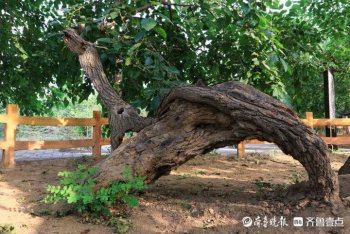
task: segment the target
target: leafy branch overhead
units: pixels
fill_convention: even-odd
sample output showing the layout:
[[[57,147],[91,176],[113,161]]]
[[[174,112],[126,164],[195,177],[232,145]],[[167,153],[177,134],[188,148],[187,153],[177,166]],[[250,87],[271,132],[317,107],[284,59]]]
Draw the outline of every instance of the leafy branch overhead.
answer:
[[[47,0],[39,0],[34,3],[27,1],[21,2],[19,6],[12,1],[1,1],[0,6],[1,35],[0,40],[9,42],[0,44],[0,75],[7,78],[0,81],[0,99],[2,105],[12,102],[20,104],[24,112],[48,113],[52,106],[85,100],[94,91],[88,79],[85,79],[73,54],[63,45],[60,32],[65,28],[78,27],[84,40],[96,43],[107,77],[124,100],[152,115],[161,98],[171,87],[186,83],[194,83],[201,78],[207,86],[230,80],[239,80],[253,85],[259,89],[287,103],[300,113],[308,110],[320,115],[319,107],[322,102],[322,97],[319,93],[322,88],[321,72],[330,67],[336,70],[337,90],[340,97],[336,100],[340,111],[348,109],[350,105],[350,98],[346,95],[349,84],[349,25],[350,3],[344,0],[328,1],[286,1],[282,4],[278,0],[258,1],[231,0],[217,1],[124,1],[114,1],[52,0],[49,5]]]

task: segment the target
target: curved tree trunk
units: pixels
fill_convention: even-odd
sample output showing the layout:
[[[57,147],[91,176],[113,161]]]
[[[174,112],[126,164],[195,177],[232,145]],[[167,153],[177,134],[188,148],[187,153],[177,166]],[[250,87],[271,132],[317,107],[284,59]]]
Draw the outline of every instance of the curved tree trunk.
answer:
[[[304,166],[308,174],[310,186],[316,195],[322,196],[326,201],[333,201],[338,199],[338,186],[336,177],[332,171],[327,153],[327,146],[311,129],[301,122],[291,109],[267,95],[249,86],[236,82],[228,82],[211,88],[189,86],[173,88],[164,100],[158,110],[156,122],[139,132],[137,136],[127,143],[122,145],[108,158],[99,164],[100,172],[98,178],[99,183],[103,186],[116,179],[121,179],[120,173],[126,165],[131,167],[135,175],[147,176],[147,181],[151,182],[163,175],[169,174],[171,170],[179,166],[197,155],[205,153],[219,147],[236,144],[247,139],[257,139],[276,143],[283,152],[290,155]]]
[[[310,187],[316,195],[323,197],[325,201],[334,201],[339,199],[338,182],[331,168],[326,145],[311,129],[301,122],[294,112],[282,103],[259,91],[250,86],[235,82],[228,82],[211,88],[205,87],[189,86],[173,88],[163,100],[158,110],[155,120],[144,119],[138,116],[136,111],[116,94],[109,83],[104,72],[96,50],[93,44],[85,41],[71,29],[66,29],[65,34],[65,42],[74,53],[78,54],[81,65],[86,74],[90,78],[101,97],[104,105],[108,108],[110,115],[110,124],[112,128],[112,136],[119,139],[112,139],[114,149],[119,146],[110,157],[98,164],[99,172],[97,177],[99,186],[106,186],[111,181],[121,179],[121,173],[126,165],[130,166],[134,174],[147,176],[147,182],[151,182],[163,175],[169,174],[171,170],[183,164],[197,155],[205,153],[219,147],[236,144],[244,140],[251,139],[263,140],[276,143],[283,152],[290,155],[304,166],[308,174]],[[130,130],[141,131],[127,143],[119,145],[121,138],[125,132]]]

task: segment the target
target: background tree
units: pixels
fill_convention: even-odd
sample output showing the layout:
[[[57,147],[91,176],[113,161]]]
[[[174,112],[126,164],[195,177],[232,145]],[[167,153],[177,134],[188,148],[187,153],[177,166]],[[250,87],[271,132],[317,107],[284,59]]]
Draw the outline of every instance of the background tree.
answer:
[[[349,39],[347,35],[349,28],[349,22],[350,6],[347,1],[338,0],[336,1],[319,1],[315,2],[305,1],[290,3],[290,10],[281,11],[279,16],[274,19],[281,29],[281,43],[284,45],[288,63],[290,64],[287,75],[284,76],[284,83],[287,87],[293,108],[301,114],[307,111],[311,110],[319,117],[324,117],[323,106],[323,83],[322,72],[328,69],[333,69],[335,73],[336,102],[338,115],[345,112],[349,112],[349,94],[348,90],[349,74]],[[289,20],[284,20],[286,16]]]

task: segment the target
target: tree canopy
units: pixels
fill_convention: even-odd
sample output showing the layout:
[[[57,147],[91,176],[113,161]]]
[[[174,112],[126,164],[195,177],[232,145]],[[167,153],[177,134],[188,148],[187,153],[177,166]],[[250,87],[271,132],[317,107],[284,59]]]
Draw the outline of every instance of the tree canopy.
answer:
[[[312,111],[321,116],[323,112],[323,87],[322,71],[332,68],[335,72],[338,112],[347,112],[350,105],[350,96],[348,90],[350,79],[348,74],[350,45],[347,35],[349,28],[350,3],[346,0],[326,1],[279,1],[275,0],[261,1],[242,0],[198,1],[191,0],[181,1],[127,1],[103,0],[99,1],[73,0],[64,1],[54,0],[22,1],[0,1],[0,71],[1,75],[0,90],[0,101],[3,106],[10,102],[21,104],[21,110],[27,113],[45,113],[54,105],[73,103],[87,99],[93,90],[89,80],[84,78],[76,58],[63,44],[61,33],[66,27],[75,27],[80,30],[84,39],[96,43],[108,78],[122,98],[140,109],[146,109],[151,116],[159,104],[161,98],[171,87],[181,84],[195,83],[200,79],[207,85],[213,85],[230,80],[237,80],[250,84],[288,104],[300,114],[306,111]]]

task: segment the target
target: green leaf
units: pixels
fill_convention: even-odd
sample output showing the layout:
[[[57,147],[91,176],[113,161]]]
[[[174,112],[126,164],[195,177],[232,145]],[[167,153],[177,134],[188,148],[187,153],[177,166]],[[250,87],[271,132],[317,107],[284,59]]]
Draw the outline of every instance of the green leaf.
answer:
[[[180,73],[180,71],[174,66],[166,66],[164,67],[167,72],[172,74],[179,75]]]
[[[279,59],[276,53],[274,52],[270,53],[269,53],[267,57],[268,64],[271,66],[276,64],[276,61],[277,63]]]
[[[244,2],[243,2],[239,5],[241,5],[241,8],[245,16],[246,15],[251,11],[250,5]]]
[[[263,60],[262,62],[263,66],[268,70],[271,70],[271,67],[267,65]]]
[[[254,65],[259,66],[260,64],[259,60],[257,58],[253,58],[252,60],[254,64]]]
[[[149,31],[153,29],[157,24],[157,23],[154,19],[150,18],[146,18],[148,19],[142,19],[141,23],[141,27],[145,29],[147,31]]]
[[[67,107],[70,103],[66,97],[63,102],[65,107]]]
[[[288,64],[286,63],[284,59],[280,58],[280,60],[283,66],[285,72],[289,71],[288,70]]]
[[[143,43],[139,42],[141,43],[137,43],[135,44],[129,49],[127,53],[129,56],[133,54],[141,45]]]
[[[67,203],[69,204],[76,203],[78,201],[78,197],[76,193],[75,192],[71,192],[69,196],[67,198]]]
[[[82,198],[83,200],[83,204],[88,204],[92,202],[93,200],[93,196],[85,194],[84,194]]]
[[[109,43],[113,43],[113,39],[111,38],[100,38],[96,40],[98,41],[97,42]]]
[[[113,45],[113,49],[117,52],[124,46],[119,42],[115,42]]]
[[[131,65],[132,61],[133,60],[129,57],[125,59],[125,65],[127,66]]]
[[[155,31],[161,36],[165,39],[167,38],[167,34],[165,30],[159,26],[157,26],[154,28],[154,32]]]
[[[124,195],[123,199],[125,203],[129,206],[133,208],[134,207],[140,206],[139,205],[139,203],[138,199],[133,196],[129,195],[125,196]]]
[[[140,31],[136,34],[134,38],[136,42],[140,41],[141,39],[145,37],[146,33],[144,30],[142,30]]]
[[[114,11],[110,13],[110,17],[113,19],[117,18],[119,15],[119,11]]]
[[[159,13],[158,14],[159,16],[165,20],[165,22],[172,23],[172,20],[171,22],[170,18],[163,14]]]
[[[15,43],[15,47],[22,53],[21,56],[25,61],[28,57],[28,54],[27,53],[19,43]]]
[[[122,172],[121,175],[123,179],[128,181],[129,180],[131,179],[132,175],[132,174],[131,170],[129,166],[125,166],[125,167]]]

